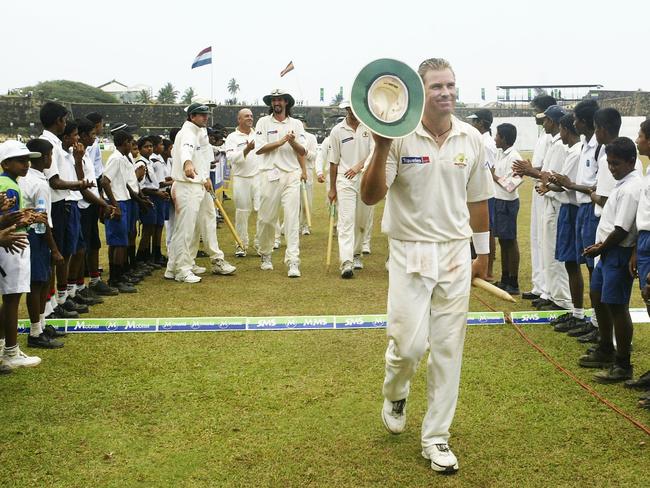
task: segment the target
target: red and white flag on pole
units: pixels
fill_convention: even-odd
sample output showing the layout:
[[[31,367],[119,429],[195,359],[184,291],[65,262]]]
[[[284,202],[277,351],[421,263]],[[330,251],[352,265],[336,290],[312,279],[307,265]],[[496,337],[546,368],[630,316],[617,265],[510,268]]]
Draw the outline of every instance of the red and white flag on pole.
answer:
[[[292,61],[290,61],[286,67],[280,72],[280,77],[282,77],[294,69],[294,65]]]

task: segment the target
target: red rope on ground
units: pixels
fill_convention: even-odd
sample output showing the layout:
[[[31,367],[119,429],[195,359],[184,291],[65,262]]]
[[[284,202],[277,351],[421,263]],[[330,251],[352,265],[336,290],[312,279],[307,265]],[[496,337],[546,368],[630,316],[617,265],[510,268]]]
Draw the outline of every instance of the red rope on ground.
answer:
[[[505,321],[513,326],[516,331],[524,340],[541,354],[560,371],[570,378],[591,395],[606,406],[623,417],[648,435],[650,435],[650,428],[632,417],[610,401],[602,396],[590,386],[582,381],[571,372],[565,368],[551,356],[540,346],[530,339],[519,326],[512,321],[509,314],[504,313]],[[473,293],[473,297],[494,312],[498,312],[492,306],[484,301],[477,295]]]

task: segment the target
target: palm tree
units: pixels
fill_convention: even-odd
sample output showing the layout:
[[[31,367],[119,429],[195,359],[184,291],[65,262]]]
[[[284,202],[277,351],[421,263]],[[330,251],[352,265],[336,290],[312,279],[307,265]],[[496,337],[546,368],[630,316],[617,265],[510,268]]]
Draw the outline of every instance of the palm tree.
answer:
[[[181,102],[184,104],[188,104],[192,103],[192,99],[196,94],[194,91],[192,87],[188,87],[183,94]]]
[[[335,106],[334,105],[338,106],[343,100],[343,96],[341,92],[338,92],[335,97],[333,97],[330,103],[331,106]]]
[[[233,105],[237,104],[237,100],[236,95],[240,88],[235,78],[232,78],[228,83],[227,89],[228,91],[232,96],[230,99],[226,100],[227,105],[228,104]]]
[[[148,90],[144,89],[143,88],[136,96],[136,103],[146,104],[150,104],[152,101],[151,96]]]
[[[168,83],[161,88],[158,93],[157,98],[157,102],[163,104],[172,104],[176,103],[176,99],[179,93],[173,86],[169,81]]]

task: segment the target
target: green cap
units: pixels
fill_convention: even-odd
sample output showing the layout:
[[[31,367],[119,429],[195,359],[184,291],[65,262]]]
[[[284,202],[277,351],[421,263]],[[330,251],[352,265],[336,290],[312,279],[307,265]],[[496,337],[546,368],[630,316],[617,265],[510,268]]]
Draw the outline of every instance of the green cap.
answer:
[[[210,109],[206,104],[196,102],[189,105],[186,110],[188,115],[197,114],[210,114]]]
[[[417,72],[404,63],[395,59],[383,58],[373,61],[360,70],[352,86],[350,102],[352,111],[358,120],[365,125],[373,132],[388,138],[400,138],[410,134],[416,129],[421,120],[424,109],[424,87],[421,79]]]

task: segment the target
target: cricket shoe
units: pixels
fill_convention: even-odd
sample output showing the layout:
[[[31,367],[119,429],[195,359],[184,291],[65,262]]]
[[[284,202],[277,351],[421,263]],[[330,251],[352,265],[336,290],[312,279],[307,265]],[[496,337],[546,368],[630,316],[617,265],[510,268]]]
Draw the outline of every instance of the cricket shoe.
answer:
[[[363,269],[363,265],[360,254],[353,257],[353,266],[355,270],[359,270]]]
[[[177,282],[193,284],[193,283],[197,283],[201,281],[201,278],[190,271],[184,276],[180,276],[178,275],[174,278]]]
[[[235,256],[236,257],[241,258],[246,257],[247,253],[246,249],[243,248],[239,246],[237,246],[234,254]]]
[[[386,429],[392,434],[400,434],[405,430],[406,420],[406,407],[405,409],[406,399],[404,399],[392,402],[386,399],[384,399],[381,415],[382,417],[382,421]]]
[[[281,244],[281,240],[280,238],[276,238],[274,241],[273,249],[276,250],[280,248]]]
[[[422,456],[431,462],[431,468],[435,471],[445,474],[452,474],[458,471],[459,468],[457,459],[449,447],[448,443],[439,443],[422,450]]]
[[[231,275],[235,273],[236,267],[232,265],[223,259],[215,259],[212,263],[212,273],[219,275]]]
[[[287,276],[290,278],[296,278],[301,277],[301,274],[298,263],[289,263]]]
[[[301,234],[304,235],[309,235],[311,234],[310,229],[307,225],[304,225],[301,230]]]
[[[193,265],[191,271],[193,274],[198,275],[204,274],[207,270],[206,268],[201,266],[195,265]]]
[[[273,270],[273,266],[270,255],[262,255],[261,258],[261,262],[260,269],[266,271],[268,271]]]
[[[344,279],[350,279],[354,276],[353,267],[353,263],[350,261],[346,261],[342,264],[341,269],[341,277]]]
[[[366,255],[370,255],[371,254],[371,250],[370,245],[366,244],[365,243],[362,247],[362,254]]]

